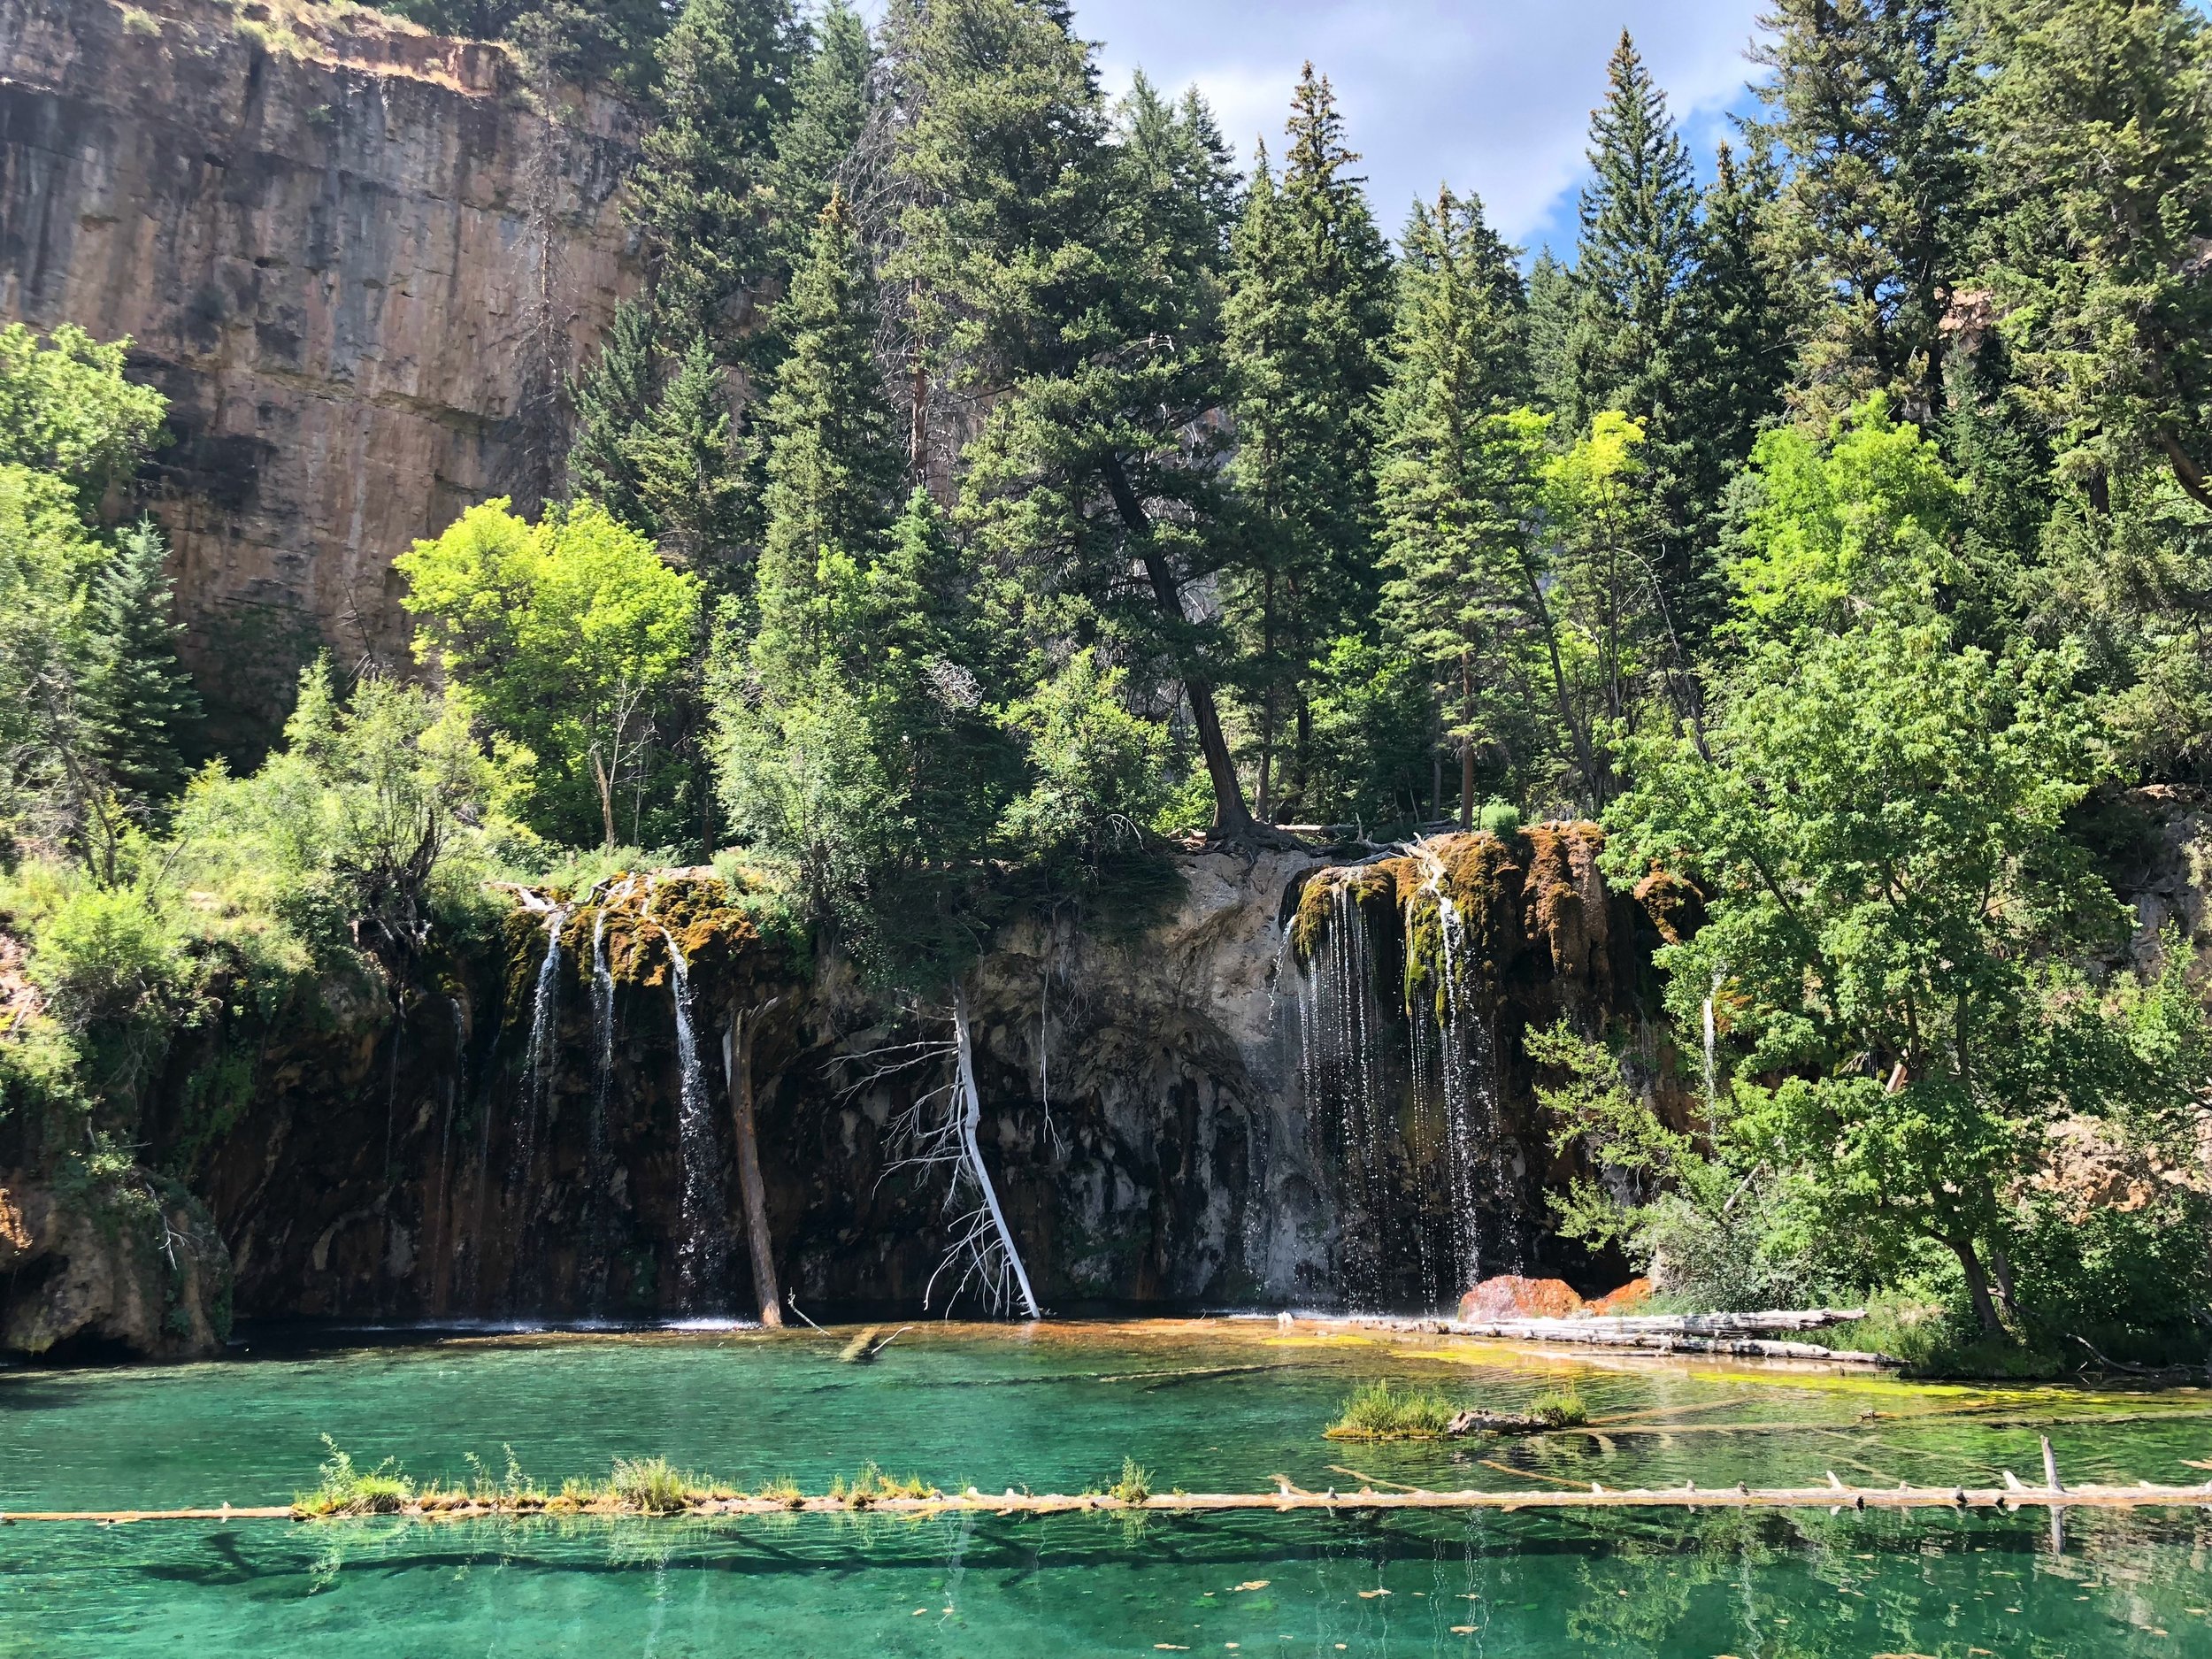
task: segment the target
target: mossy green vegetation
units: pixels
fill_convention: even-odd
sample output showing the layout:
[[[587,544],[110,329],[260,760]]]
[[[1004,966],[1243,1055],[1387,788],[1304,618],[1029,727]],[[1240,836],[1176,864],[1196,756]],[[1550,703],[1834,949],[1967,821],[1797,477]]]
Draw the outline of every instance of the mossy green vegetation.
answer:
[[[1442,1438],[1457,1409],[1443,1395],[1380,1378],[1363,1386],[1346,1400],[1339,1418],[1325,1431],[1329,1439],[1354,1440],[1435,1440]]]
[[[1571,1384],[1562,1388],[1540,1393],[1530,1402],[1529,1412],[1552,1428],[1580,1427],[1588,1422],[1587,1406],[1578,1391]]]

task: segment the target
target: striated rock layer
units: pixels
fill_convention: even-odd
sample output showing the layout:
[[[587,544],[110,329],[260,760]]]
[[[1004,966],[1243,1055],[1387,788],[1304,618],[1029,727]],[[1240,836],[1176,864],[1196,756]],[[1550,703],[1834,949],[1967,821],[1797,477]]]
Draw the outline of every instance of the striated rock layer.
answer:
[[[157,512],[170,534],[188,664],[201,681],[219,741],[248,747],[273,734],[301,662],[326,644],[344,659],[405,660],[406,630],[389,569],[393,557],[474,503],[502,493],[534,502],[549,479],[559,390],[637,275],[616,196],[635,136],[621,106],[562,88],[527,88],[498,46],[443,39],[365,12],[196,0],[0,0],[0,318],[134,338],[132,371],[170,397],[173,443],[160,454]]]

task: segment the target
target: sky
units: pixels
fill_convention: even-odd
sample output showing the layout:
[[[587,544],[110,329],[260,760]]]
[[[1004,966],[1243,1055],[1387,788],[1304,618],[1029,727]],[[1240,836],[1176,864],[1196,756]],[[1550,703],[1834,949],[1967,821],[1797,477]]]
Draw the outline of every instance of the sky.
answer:
[[[1074,0],[1079,32],[1098,44],[1106,82],[1119,90],[1138,66],[1158,86],[1177,91],[1195,81],[1248,165],[1260,134],[1279,157],[1290,90],[1308,58],[1333,81],[1381,227],[1394,236],[1416,196],[1432,196],[1440,182],[1480,195],[1494,228],[1532,250],[1546,243],[1571,257],[1589,113],[1604,92],[1606,62],[1624,26],[1632,33],[1705,168],[1729,111],[1747,110],[1746,55],[1762,0]]]

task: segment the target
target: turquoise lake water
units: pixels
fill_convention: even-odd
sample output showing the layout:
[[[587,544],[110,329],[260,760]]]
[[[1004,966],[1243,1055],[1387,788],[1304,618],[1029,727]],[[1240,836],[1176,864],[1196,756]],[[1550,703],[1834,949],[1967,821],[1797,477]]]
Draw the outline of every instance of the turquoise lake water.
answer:
[[[2043,1514],[1867,1516],[1816,1511],[1690,1516],[1663,1511],[1370,1517],[1299,1516],[893,1519],[804,1517],[702,1522],[23,1524],[0,1530],[0,1655],[1934,1655],[1945,1659],[2212,1655],[2212,1517],[2204,1509],[2069,1517],[2060,1548]],[[866,1367],[838,1363],[846,1332],[481,1337],[240,1356],[219,1363],[103,1371],[0,1372],[0,1509],[280,1503],[312,1482],[326,1432],[365,1465],[391,1456],[415,1478],[466,1478],[465,1453],[540,1479],[603,1475],[615,1456],[653,1455],[746,1486],[787,1475],[813,1491],[870,1462],[941,1485],[1071,1492],[1110,1482],[1133,1455],[1161,1489],[1264,1491],[1278,1473],[1312,1489],[1388,1480],[1437,1488],[1813,1483],[1831,1469],[1857,1485],[2039,1478],[2039,1433],[2048,1432],[2068,1479],[2203,1481],[2212,1463],[2212,1392],[1926,1387],[1870,1377],[1665,1361],[1578,1362],[1434,1339],[1279,1333],[1270,1322],[1216,1321],[1037,1327],[915,1326]],[[1590,1431],[1454,1445],[1348,1446],[1320,1436],[1353,1386],[1384,1375],[1506,1409],[1572,1380],[1594,1418]]]

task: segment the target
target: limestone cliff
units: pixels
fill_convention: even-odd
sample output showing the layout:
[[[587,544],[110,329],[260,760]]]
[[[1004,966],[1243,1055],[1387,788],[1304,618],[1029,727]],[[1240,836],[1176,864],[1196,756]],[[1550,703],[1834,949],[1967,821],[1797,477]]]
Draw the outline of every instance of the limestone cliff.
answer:
[[[463,507],[499,493],[533,500],[546,485],[558,391],[636,275],[616,195],[634,142],[631,117],[615,103],[559,88],[527,88],[500,47],[439,38],[363,10],[196,0],[0,0],[0,318],[134,337],[133,371],[170,397],[173,443],[159,456],[157,511],[170,532],[188,653],[221,741],[248,746],[270,737],[300,663],[323,644],[346,660],[404,660],[406,631],[389,565],[414,538],[438,531]]]

